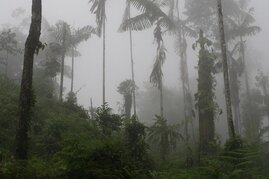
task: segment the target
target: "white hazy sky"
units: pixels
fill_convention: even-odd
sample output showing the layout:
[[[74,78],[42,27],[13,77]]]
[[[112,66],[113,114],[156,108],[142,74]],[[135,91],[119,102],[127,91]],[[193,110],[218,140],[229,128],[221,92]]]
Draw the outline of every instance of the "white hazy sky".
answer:
[[[117,30],[120,24],[125,5],[124,0],[110,0],[107,9],[107,100],[110,105],[115,108],[117,107],[117,102],[121,101],[121,97],[117,92],[117,87],[120,82],[131,77],[130,69],[129,42],[128,33],[118,33]],[[96,37],[93,37],[87,41],[83,43],[79,46],[79,50],[82,54],[82,57],[76,59],[75,74],[75,90],[85,85],[78,94],[79,103],[88,108],[91,96],[95,106],[100,106],[102,99],[102,40]],[[48,20],[50,24],[54,24],[61,19],[76,27],[81,27],[87,25],[91,25],[95,26],[94,16],[89,12],[90,6],[87,0],[43,0],[43,16]],[[149,77],[153,64],[155,49],[153,42],[153,29],[143,32],[134,32],[134,48],[135,70],[138,87],[143,88],[143,83],[149,81]],[[266,62],[266,59],[269,55],[268,45],[269,35],[269,30],[268,19],[269,15],[268,6],[268,0],[253,0],[252,4],[256,9],[255,14],[258,24],[262,27],[263,31],[253,39],[250,47],[259,53],[259,55],[254,55],[252,62],[255,65],[266,70],[264,63],[261,66],[261,61]],[[165,43],[168,50],[167,60],[164,66],[164,80],[166,85],[178,89],[180,88],[179,81],[179,60],[174,51],[174,40],[170,37],[165,37]],[[11,12],[20,6],[30,14],[31,6],[31,0],[0,0],[0,24],[15,24],[11,17]],[[190,76],[197,76],[193,69],[197,62],[197,58],[194,52],[189,49],[189,67],[192,72]],[[69,92],[70,80],[66,79],[65,81],[66,91],[64,92]],[[189,43],[190,45],[195,41],[192,39]],[[70,62],[70,59],[66,59],[67,63]]]

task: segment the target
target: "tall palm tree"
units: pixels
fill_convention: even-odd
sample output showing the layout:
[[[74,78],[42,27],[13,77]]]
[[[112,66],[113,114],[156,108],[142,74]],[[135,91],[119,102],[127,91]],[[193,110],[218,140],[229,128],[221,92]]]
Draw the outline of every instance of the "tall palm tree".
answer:
[[[24,63],[22,76],[21,85],[19,104],[19,110],[20,114],[18,124],[16,135],[16,142],[15,157],[20,160],[26,160],[28,157],[28,133],[30,125],[31,114],[34,101],[34,97],[32,85],[33,71],[33,65],[34,55],[39,49],[42,45],[39,40],[41,33],[42,9],[42,0],[32,0],[32,16],[29,34],[26,41],[25,45],[24,56]]]
[[[72,59],[71,68],[71,93],[73,93],[74,81],[74,63],[75,57],[81,56],[80,55],[80,53],[76,50],[78,45],[83,41],[89,40],[87,39],[90,38],[91,35],[95,33],[95,29],[93,27],[89,26],[84,26],[86,27],[75,29],[73,29],[71,33],[70,50],[68,50],[72,53],[70,55]]]
[[[152,83],[159,89],[160,93],[160,117],[163,118],[164,118],[163,98],[163,76],[162,67],[166,59],[166,50],[164,46],[162,35],[162,33],[163,33],[159,22],[157,22],[157,25],[154,31],[154,36],[155,40],[157,43],[157,48],[154,66],[150,76],[150,82]]]
[[[133,83],[135,84],[135,78],[134,69],[134,65],[133,48],[133,43],[132,30],[133,29],[129,28],[129,37],[130,49],[130,53],[131,69],[131,75]],[[127,20],[131,18],[131,8],[130,1],[132,0],[126,0],[126,6],[125,11],[123,17],[122,24]],[[136,112],[136,89],[134,89],[132,93],[133,103],[133,107],[135,117],[137,115]]]
[[[76,49],[79,44],[83,41],[85,41],[90,37],[92,33],[96,33],[94,28],[90,26],[86,26],[82,28],[75,29],[75,30],[70,27],[70,25],[63,21],[60,21],[56,23],[55,27],[51,28],[50,29],[50,36],[57,42],[53,42],[55,47],[56,45],[60,47],[59,52],[61,57],[60,80],[60,89],[59,98],[61,102],[63,99],[63,91],[64,75],[67,74],[67,67],[69,67],[65,65],[65,57],[67,56],[71,56],[72,58],[71,75],[71,91],[73,91],[74,68],[74,59],[75,57],[80,55],[80,54]]]
[[[239,51],[241,57],[243,62],[244,72],[245,77],[246,93],[248,97],[249,95],[250,90],[249,87],[249,83],[247,67],[245,55],[245,42],[244,37],[252,36],[256,34],[261,31],[261,28],[259,26],[253,25],[252,25],[255,21],[255,17],[254,19],[253,14],[254,8],[251,8],[247,11],[244,10],[242,6],[240,8],[241,11],[235,19],[232,19],[228,18],[228,21],[232,27],[231,26],[231,30],[227,33],[228,39],[233,38],[233,39],[237,39],[237,37],[239,41],[238,44],[240,46]]]
[[[92,5],[90,11],[95,14],[96,18],[97,28],[97,32],[100,37],[102,33],[103,39],[103,106],[106,102],[106,93],[105,89],[106,83],[106,46],[106,4],[107,0],[89,0],[89,4],[90,2]]]
[[[222,4],[221,0],[217,0],[217,7],[219,22],[220,40],[222,56],[223,64],[223,73],[224,77],[225,93],[226,105],[227,115],[227,119],[229,131],[229,134],[230,138],[234,139],[235,137],[235,132],[233,120],[232,107],[231,101],[230,86],[229,76],[228,65],[227,50],[225,36],[224,28],[223,15],[222,8]]]
[[[162,87],[163,89],[162,74],[162,69],[161,69],[166,57],[166,50],[163,43],[162,36],[162,32],[161,27],[166,28],[169,30],[175,29],[175,26],[172,20],[163,12],[161,8],[165,6],[170,5],[165,1],[161,1],[141,0],[130,0],[129,4],[140,10],[141,14],[131,18],[126,19],[120,26],[120,31],[125,31],[130,30],[141,31],[150,28],[155,24],[158,24],[154,31],[155,39],[157,43],[157,53],[153,70],[150,76],[150,81],[157,86],[160,91],[160,113],[161,117],[164,117],[163,112],[163,92]]]
[[[226,17],[226,23],[228,28],[227,33],[226,39],[229,41],[235,41],[235,50],[232,50],[232,52],[239,52],[239,59],[235,61],[232,57],[234,53],[231,53],[230,57],[231,61],[230,66],[231,88],[232,96],[232,102],[234,114],[235,127],[236,133],[240,134],[240,110],[239,89],[240,91],[239,84],[239,80],[237,80],[237,74],[240,75],[244,71],[244,79],[245,81],[246,95],[249,99],[250,91],[247,67],[245,55],[245,44],[244,37],[255,35],[257,33],[261,30],[260,27],[253,25],[255,19],[252,14],[255,9],[251,8],[247,11],[244,9],[248,6],[246,1],[239,1],[237,5],[239,10],[236,16],[230,16]]]
[[[70,25],[63,21],[60,21],[56,23],[55,27],[49,29],[51,33],[51,36],[55,38],[54,39],[60,45],[61,49],[61,53],[60,72],[60,85],[59,100],[62,101],[63,99],[63,84],[64,80],[65,64],[65,60],[66,54],[68,51],[70,47],[71,41],[71,30]]]
[[[190,120],[191,122],[193,117],[192,108],[193,106],[191,97],[191,93],[189,83],[188,65],[187,58],[187,42],[186,37],[197,37],[197,35],[196,31],[189,27],[188,23],[185,19],[185,21],[181,20],[180,16],[179,7],[179,0],[170,0],[170,10],[169,15],[172,20],[173,18],[176,24],[177,28],[177,29],[175,33],[176,39],[176,44],[175,49],[178,54],[180,58],[180,67],[181,77],[183,96],[184,102],[184,106],[185,128],[185,133],[186,141],[188,141],[188,126]]]
[[[61,38],[62,42],[62,51],[61,64],[61,68],[60,85],[60,98],[59,96],[61,103],[63,99],[63,89],[64,73],[65,59],[66,53],[67,35],[70,34],[70,27],[67,23],[63,23],[62,26],[62,33],[63,33]]]

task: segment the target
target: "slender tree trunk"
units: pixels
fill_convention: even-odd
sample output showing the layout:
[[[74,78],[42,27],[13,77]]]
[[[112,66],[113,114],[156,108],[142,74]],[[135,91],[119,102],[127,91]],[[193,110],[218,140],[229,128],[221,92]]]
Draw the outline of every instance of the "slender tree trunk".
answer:
[[[235,65],[234,61],[231,57],[231,61],[230,64],[228,64],[230,67],[230,76],[231,94],[232,106],[234,119],[235,129],[235,133],[238,135],[240,135],[240,123],[241,125],[240,118],[240,101],[239,96],[238,73],[236,67],[235,68],[236,64]]]
[[[32,16],[30,29],[28,37],[25,44],[24,57],[24,63],[22,76],[21,85],[19,104],[19,111],[20,115],[17,128],[16,135],[16,144],[15,155],[16,159],[22,160],[26,160],[28,157],[28,131],[29,131],[32,108],[34,104],[32,83],[33,71],[33,64],[34,56],[36,49],[38,45],[41,32],[42,8],[42,0],[32,0]]]
[[[160,83],[160,90],[159,88],[160,94],[160,114],[162,119],[164,119],[164,114],[163,99],[163,85],[162,78],[161,76]]]
[[[129,28],[129,32],[130,46],[130,55],[131,63],[131,67],[132,79],[134,85],[135,83],[134,67],[133,51],[133,43],[132,32],[131,28]],[[133,93],[133,103],[134,113],[135,117],[137,115],[136,110],[136,90],[134,86]],[[131,13],[130,2],[129,5],[129,20],[131,17]]]
[[[103,105],[105,105],[106,101],[106,90],[105,92],[106,88],[105,90],[106,84],[106,75],[105,77],[106,73],[106,23],[104,20],[103,25]],[[104,6],[104,10],[105,12],[105,8]]]
[[[5,71],[5,76],[7,80],[8,78],[8,62],[9,54],[7,50],[6,53],[6,58]]]
[[[74,48],[72,48],[72,68],[71,81],[71,93],[73,93],[74,79]]]
[[[163,80],[161,75],[159,78],[159,84],[158,88],[159,86],[160,96],[160,115],[163,120],[164,118],[164,114],[163,99]],[[157,56],[159,55],[161,46],[161,43],[164,43],[162,42],[158,42],[157,51]]]
[[[239,119],[238,115],[239,117],[238,111],[239,113],[238,106],[237,105],[233,105],[232,107],[234,112],[234,117],[235,129],[235,133],[239,135],[240,135],[240,126],[239,128],[240,125]]]
[[[223,62],[223,72],[224,76],[225,94],[226,101],[227,119],[229,131],[229,134],[230,138],[235,138],[235,131],[234,127],[232,111],[231,98],[230,91],[229,74],[228,67],[227,50],[225,38],[224,26],[222,9],[222,5],[221,0],[217,0],[219,24],[220,37],[221,41],[220,40],[222,54]]]
[[[63,50],[61,60],[61,70],[60,85],[60,92],[59,97],[61,103],[63,100],[63,89],[64,73],[65,58],[66,52],[66,32],[67,34],[66,29],[66,25],[64,22],[63,27],[63,39],[62,46]]]
[[[131,118],[131,114],[132,102],[132,94],[128,94],[124,95],[124,100],[125,114],[127,119],[130,119]]]
[[[91,97],[90,102],[91,106],[90,108],[90,112],[92,119],[94,115],[93,102]]]

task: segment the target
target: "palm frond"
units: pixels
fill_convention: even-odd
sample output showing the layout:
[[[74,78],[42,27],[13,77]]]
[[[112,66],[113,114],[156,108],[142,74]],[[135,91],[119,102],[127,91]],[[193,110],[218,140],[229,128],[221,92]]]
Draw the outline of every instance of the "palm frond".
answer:
[[[244,17],[241,25],[243,27],[251,26],[250,25],[255,22],[255,19],[253,15],[252,15],[254,11],[254,8],[251,8],[247,11],[249,12],[244,13]]]
[[[166,5],[166,3],[161,1],[155,0],[157,1],[147,0],[130,0],[130,4],[141,12],[142,14],[135,17],[131,18],[124,22],[121,26],[120,31],[124,31],[129,29],[136,30],[144,30],[144,29],[152,27],[153,23],[159,21],[161,26],[163,27],[171,30],[171,29],[175,28],[175,26],[173,22],[160,8]]]
[[[103,24],[105,22],[106,18],[105,5],[106,7],[106,0],[89,0],[89,3],[93,4],[92,5],[90,9],[90,12],[94,14],[95,14],[96,18],[97,28],[98,35],[100,36],[102,32]]]
[[[193,29],[187,25],[187,21],[182,21],[184,20],[177,19],[176,21],[175,19],[176,31],[179,32],[179,31],[185,33],[183,34],[189,37],[197,38],[198,36],[198,35],[197,31]]]
[[[244,36],[252,36],[260,32],[261,30],[262,29],[258,26],[248,26],[250,27],[240,29],[241,35]]]
[[[130,29],[136,31],[140,31],[151,28],[153,26],[155,19],[150,18],[147,13],[143,13],[143,14],[138,15],[132,18],[128,19],[122,23],[119,29],[120,32],[122,32],[126,31]]]
[[[89,39],[91,35],[96,33],[95,28],[94,28],[90,26],[85,26],[85,27],[75,30],[74,34],[72,36],[72,44],[73,46],[77,46],[80,42],[85,41]]]
[[[122,21],[120,27],[118,31],[122,31],[121,28],[124,23],[130,18],[130,1],[128,0],[126,0],[126,4],[124,12],[122,19]]]

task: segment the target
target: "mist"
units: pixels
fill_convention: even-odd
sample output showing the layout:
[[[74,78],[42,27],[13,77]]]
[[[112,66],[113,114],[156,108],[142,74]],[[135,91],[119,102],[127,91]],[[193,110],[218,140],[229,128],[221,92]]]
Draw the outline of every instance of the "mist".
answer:
[[[0,168],[0,176],[18,178],[22,177],[83,178],[190,178],[206,177],[211,178],[254,178],[260,176],[267,179],[269,169],[264,158],[268,157],[269,127],[269,68],[267,42],[269,38],[268,8],[269,2],[264,0],[131,0],[1,0],[0,16],[0,124],[6,132],[0,133]],[[236,164],[218,158],[225,156],[232,157],[230,152],[238,152],[242,158],[236,158]],[[254,160],[244,162],[254,164],[244,165],[238,160],[255,153]],[[32,168],[20,168],[19,161],[27,161]],[[54,161],[58,164],[42,172],[42,168]],[[208,170],[201,169],[208,161],[210,166]],[[223,168],[214,174],[218,164]],[[98,19],[98,13],[105,13],[104,17]],[[32,8],[35,2],[41,11]],[[9,34],[14,41],[4,39]],[[121,164],[109,159],[115,157]],[[34,33],[31,43],[26,44]],[[255,163],[258,169],[255,174]],[[223,165],[232,166],[228,169]],[[32,162],[36,157],[37,163]],[[3,165],[10,162],[10,166]],[[89,161],[84,163],[80,160]]]

